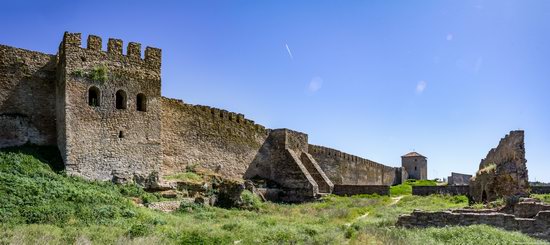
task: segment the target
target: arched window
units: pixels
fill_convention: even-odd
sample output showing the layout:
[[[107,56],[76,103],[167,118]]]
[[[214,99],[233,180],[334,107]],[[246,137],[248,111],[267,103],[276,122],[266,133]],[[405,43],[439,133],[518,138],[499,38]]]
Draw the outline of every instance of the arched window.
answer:
[[[90,87],[88,93],[88,102],[89,106],[95,107],[99,107],[100,105],[100,90],[96,87]]]
[[[127,99],[126,92],[125,92],[122,90],[118,90],[116,93],[116,108],[119,109],[126,109],[127,105]]]
[[[140,92],[137,96],[136,101],[136,105],[137,111],[141,111],[145,112],[147,109],[147,99],[145,95],[141,93]]]

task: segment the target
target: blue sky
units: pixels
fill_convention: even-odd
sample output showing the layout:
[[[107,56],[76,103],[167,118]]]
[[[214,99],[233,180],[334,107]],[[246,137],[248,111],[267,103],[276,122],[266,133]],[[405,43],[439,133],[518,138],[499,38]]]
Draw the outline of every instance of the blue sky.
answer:
[[[55,53],[64,31],[119,38],[161,48],[163,52],[162,91],[164,96],[182,99],[187,103],[208,105],[243,113],[249,118],[270,128],[286,127],[309,134],[310,143],[324,145],[392,166],[400,166],[400,155],[415,150],[428,157],[429,178],[449,176],[450,172],[475,173],[481,159],[510,130],[522,129],[526,130],[526,147],[530,180],[550,181],[550,166],[546,156],[550,147],[550,1],[425,1],[276,1],[92,1],[59,1],[55,4],[38,1],[14,1],[2,3],[0,43],[48,53]]]

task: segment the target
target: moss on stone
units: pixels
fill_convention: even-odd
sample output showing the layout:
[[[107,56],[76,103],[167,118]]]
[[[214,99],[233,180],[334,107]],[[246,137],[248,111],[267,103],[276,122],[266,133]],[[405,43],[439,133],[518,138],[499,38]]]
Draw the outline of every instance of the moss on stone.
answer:
[[[478,174],[484,174],[494,172],[496,171],[496,165],[495,163],[491,163],[487,165],[483,168],[478,171]]]
[[[95,81],[104,82],[106,82],[108,78],[108,69],[107,67],[103,65],[99,65],[99,66],[94,67],[89,74],[89,78]]]
[[[88,71],[84,71],[79,69],[72,72],[71,74],[76,77],[81,78],[85,78],[103,83],[107,81],[109,77],[108,74],[108,68],[104,65],[100,65],[95,67]]]

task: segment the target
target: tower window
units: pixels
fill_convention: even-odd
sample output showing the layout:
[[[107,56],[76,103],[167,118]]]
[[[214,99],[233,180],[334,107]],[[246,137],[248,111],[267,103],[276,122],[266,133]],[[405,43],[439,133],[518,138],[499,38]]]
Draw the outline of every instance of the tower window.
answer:
[[[126,109],[127,105],[127,99],[126,92],[122,90],[118,90],[116,93],[116,109]]]
[[[124,132],[123,131],[119,131],[118,137],[120,138],[124,138]]]
[[[414,168],[415,172],[417,170],[417,166],[415,166]]]
[[[141,111],[145,112],[147,109],[147,99],[145,95],[141,93],[140,92],[137,96],[136,101],[137,111]]]
[[[96,87],[90,87],[88,93],[88,104],[93,107],[99,107],[100,105],[100,90]]]

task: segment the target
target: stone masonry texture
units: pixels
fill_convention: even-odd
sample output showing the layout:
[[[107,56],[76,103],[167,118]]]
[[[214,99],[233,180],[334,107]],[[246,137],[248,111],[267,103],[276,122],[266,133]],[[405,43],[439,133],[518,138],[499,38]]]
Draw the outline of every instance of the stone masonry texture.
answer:
[[[508,211],[492,209],[483,209],[479,210],[471,209],[461,209],[445,211],[431,212],[416,210],[409,215],[401,215],[395,225],[408,228],[419,227],[423,228],[428,227],[465,226],[483,224],[513,231],[520,231],[536,238],[543,239],[550,241],[550,206],[539,202],[534,202],[520,202],[507,209]]]
[[[469,186],[465,185],[459,185],[455,186],[450,185],[446,186],[412,186],[412,195],[426,196],[435,194],[446,195],[464,195],[469,196]]]
[[[426,180],[427,178],[427,158],[419,154],[412,154],[410,153],[402,157],[402,166],[408,174],[408,178],[411,179],[422,180]],[[416,152],[411,152],[414,153]]]
[[[230,177],[239,178],[244,174],[248,166],[252,162],[268,135],[268,130],[250,120],[244,118],[244,115],[204,106],[189,105],[174,99],[162,98],[162,115],[161,119],[162,129],[161,133],[163,162],[161,167],[162,173],[182,172],[188,165],[199,165]]]
[[[144,60],[139,56],[130,56],[122,54],[122,41],[117,39],[109,39],[107,53],[98,49],[92,41],[100,42],[100,38],[91,36],[88,48],[82,48],[80,34],[66,33],[59,51],[58,78],[57,130],[62,137],[58,137],[58,144],[68,172],[92,179],[109,180],[114,174],[119,177],[138,180],[145,179],[151,172],[158,172],[161,161],[160,117],[161,113],[160,90],[160,49],[154,54],[149,47]],[[137,111],[137,94],[143,94],[146,99],[146,111]],[[89,106],[90,92],[93,88],[98,91],[97,106]],[[120,102],[115,102],[118,93],[123,95]]]
[[[486,157],[480,162],[479,170],[469,183],[470,189],[470,194],[473,200],[477,202],[482,202],[493,201],[501,197],[520,195],[526,195],[529,191],[528,175],[526,165],[524,141],[524,131],[512,131],[507,135],[501,139],[497,147],[490,150]]]
[[[378,185],[371,185],[373,186],[365,185],[335,185],[334,188],[333,194],[338,195],[345,196],[349,196],[361,194],[371,194],[386,195],[390,195],[390,186]]]
[[[448,184],[451,185],[469,185],[469,180],[471,179],[472,175],[456,173],[452,172],[451,174],[452,175],[448,177]]]
[[[286,202],[295,202],[313,199],[320,193],[318,181],[324,181],[323,185],[328,185],[331,190],[333,184],[325,177],[321,177],[316,180],[310,173],[300,158],[301,154],[307,152],[307,135],[294,131],[286,129],[272,130],[245,174],[245,178],[254,180],[259,179],[265,179],[277,185],[276,187],[281,189],[286,193],[276,198]],[[310,163],[316,164],[314,160]]]
[[[352,155],[330,148],[309,144],[309,153],[316,159],[320,166],[328,177],[334,184],[341,185],[391,185],[401,183],[401,178],[398,173],[401,173],[399,168],[390,167],[373,161]]]
[[[55,96],[56,68],[56,56],[0,45],[0,143],[0,147],[6,147],[30,143],[44,145],[56,145]]]
[[[260,125],[240,114],[206,106],[186,104],[182,101],[161,96],[161,49],[145,47],[143,53],[141,44],[129,41],[124,49],[125,42],[117,38],[104,39],[90,34],[84,41],[80,33],[67,33],[63,35],[57,54],[52,55],[0,45],[0,148],[26,144],[57,145],[68,173],[95,180],[134,181],[144,185],[149,181],[158,181],[162,176],[184,171],[189,166],[200,166],[230,178],[262,178],[284,189],[283,199],[287,201],[298,201],[313,198],[324,193],[332,193],[335,184],[350,186],[391,185],[400,183],[406,176],[405,169],[391,167],[329,148],[309,144],[307,134],[286,129],[272,130]],[[104,42],[108,50],[102,49]]]

